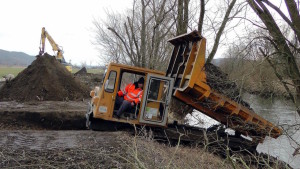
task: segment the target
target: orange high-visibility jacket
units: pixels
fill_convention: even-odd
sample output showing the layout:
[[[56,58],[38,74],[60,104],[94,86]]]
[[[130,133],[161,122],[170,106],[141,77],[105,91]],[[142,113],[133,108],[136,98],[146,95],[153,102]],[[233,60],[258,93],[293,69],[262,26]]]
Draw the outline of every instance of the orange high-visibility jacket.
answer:
[[[121,90],[118,92],[118,96],[124,96],[124,100],[126,100],[130,102],[133,102],[134,100],[135,104],[136,104],[140,103],[142,98],[143,90],[140,88],[135,88],[135,85],[131,83],[132,84],[128,84],[125,88],[126,89]]]

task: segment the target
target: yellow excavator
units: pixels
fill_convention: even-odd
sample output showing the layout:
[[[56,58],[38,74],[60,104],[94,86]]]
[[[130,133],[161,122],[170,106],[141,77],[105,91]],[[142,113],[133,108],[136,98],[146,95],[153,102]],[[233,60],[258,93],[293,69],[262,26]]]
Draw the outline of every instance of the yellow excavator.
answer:
[[[63,51],[59,46],[53,39],[50,35],[45,29],[45,27],[43,27],[42,30],[40,44],[39,50],[40,48],[39,54],[40,56],[44,54],[45,52],[45,44],[46,38],[47,38],[52,47],[53,51],[57,52],[56,53],[56,58],[60,63],[64,65],[69,72],[72,72],[72,66],[66,62],[63,55]]]

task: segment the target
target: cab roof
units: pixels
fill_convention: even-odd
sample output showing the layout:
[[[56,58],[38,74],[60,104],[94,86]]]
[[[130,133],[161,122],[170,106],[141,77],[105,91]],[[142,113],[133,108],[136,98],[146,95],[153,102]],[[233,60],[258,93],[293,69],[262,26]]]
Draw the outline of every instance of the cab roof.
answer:
[[[145,68],[132,66],[124,65],[125,64],[110,63],[108,67],[118,67],[122,69],[131,70],[129,71],[134,71],[142,73],[147,73],[145,74],[150,73],[160,75],[165,75],[165,72],[160,71],[156,70],[153,70]]]

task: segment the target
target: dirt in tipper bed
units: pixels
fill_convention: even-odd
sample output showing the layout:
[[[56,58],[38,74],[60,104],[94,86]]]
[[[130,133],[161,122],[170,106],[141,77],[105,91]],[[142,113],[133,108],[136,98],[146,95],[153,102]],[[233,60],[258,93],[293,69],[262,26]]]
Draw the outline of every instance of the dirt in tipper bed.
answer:
[[[77,100],[81,100],[89,97],[89,93],[90,89],[74,77],[62,64],[57,61],[55,57],[47,54],[42,55],[44,56],[37,56],[37,59],[29,66],[21,72],[19,73],[17,77],[10,81],[5,84],[0,90],[0,101],[14,100],[19,101],[48,100],[54,101]]]
[[[207,83],[210,87],[221,94],[222,94],[241,104],[246,107],[251,109],[249,103],[248,103],[241,99],[240,91],[235,82],[231,81],[226,73],[225,73],[218,67],[210,63],[206,63],[205,66],[206,77]]]

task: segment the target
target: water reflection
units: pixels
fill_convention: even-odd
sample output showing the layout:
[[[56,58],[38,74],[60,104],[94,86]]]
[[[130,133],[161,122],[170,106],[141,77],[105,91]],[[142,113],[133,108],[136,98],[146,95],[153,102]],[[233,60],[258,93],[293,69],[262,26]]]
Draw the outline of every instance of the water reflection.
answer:
[[[263,144],[258,144],[257,151],[269,154],[278,158],[286,162],[292,166],[290,167],[296,168],[300,168],[300,154],[294,156],[292,155],[297,147],[299,147],[300,139],[300,131],[299,129],[300,119],[296,112],[294,105],[291,101],[283,98],[270,98],[266,99],[258,96],[249,94],[244,94],[243,99],[249,103],[256,113],[263,117],[274,124],[283,127],[287,135],[283,135],[275,139],[268,137],[267,136]]]
[[[291,101],[283,98],[265,98],[250,94],[244,94],[242,99],[250,104],[251,108],[259,115],[276,125],[283,127],[284,131],[288,133],[287,135],[283,135],[275,139],[267,136],[263,144],[258,144],[257,151],[271,155],[280,159],[288,163],[291,167],[300,169],[300,154],[294,156],[292,155],[300,142],[300,119],[296,112],[294,105]],[[193,125],[207,128],[214,124],[218,124],[218,122],[203,114],[197,111],[193,111],[192,115],[187,115],[186,119],[190,125]],[[203,123],[199,123],[200,120]]]

